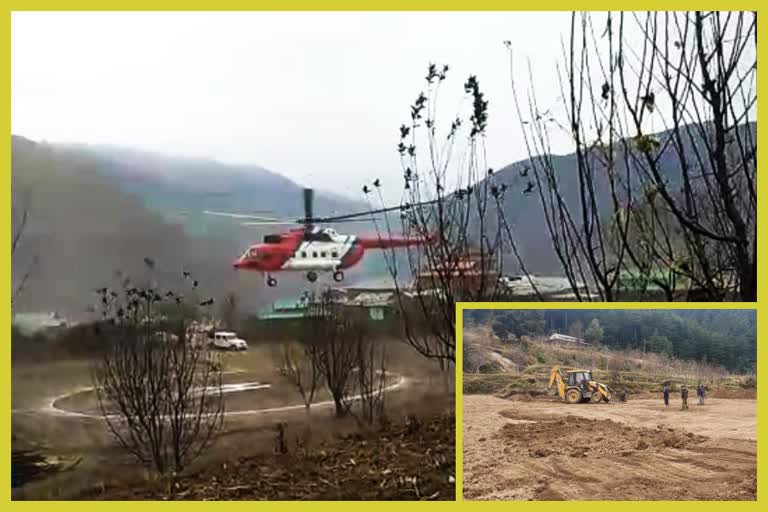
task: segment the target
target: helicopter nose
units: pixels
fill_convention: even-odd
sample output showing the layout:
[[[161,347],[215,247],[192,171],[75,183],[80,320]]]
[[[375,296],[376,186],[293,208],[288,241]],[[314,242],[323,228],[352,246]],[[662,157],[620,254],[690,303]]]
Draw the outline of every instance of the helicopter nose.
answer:
[[[242,265],[241,259],[238,259],[233,262],[233,266],[235,269],[239,269],[243,266]]]

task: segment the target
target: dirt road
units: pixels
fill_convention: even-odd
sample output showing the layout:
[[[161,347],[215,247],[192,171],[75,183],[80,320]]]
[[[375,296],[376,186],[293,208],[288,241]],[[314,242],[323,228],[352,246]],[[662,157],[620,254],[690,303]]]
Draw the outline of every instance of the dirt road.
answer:
[[[667,409],[657,400],[634,400],[627,403],[569,405],[549,400],[508,400],[486,395],[468,395],[464,397],[463,421],[464,470],[463,479],[464,498],[472,500],[756,500],[756,400],[709,399],[704,406],[691,405],[689,411],[680,411],[678,402],[673,402]]]

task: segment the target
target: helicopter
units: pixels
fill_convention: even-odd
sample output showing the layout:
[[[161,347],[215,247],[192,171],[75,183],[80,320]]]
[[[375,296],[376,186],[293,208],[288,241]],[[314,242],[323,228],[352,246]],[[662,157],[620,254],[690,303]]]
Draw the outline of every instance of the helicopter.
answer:
[[[431,242],[428,237],[400,237],[386,236],[366,237],[339,233],[334,229],[320,224],[355,222],[369,222],[374,220],[373,215],[410,208],[411,205],[387,207],[369,211],[333,216],[317,217],[313,216],[314,190],[306,187],[303,191],[304,207],[304,217],[296,220],[287,220],[270,217],[205,210],[204,214],[244,220],[241,224],[245,226],[286,225],[299,225],[280,233],[265,235],[262,242],[250,245],[244,253],[234,261],[233,266],[236,270],[262,272],[269,287],[277,286],[278,282],[274,274],[288,271],[303,272],[310,283],[316,282],[320,273],[331,272],[335,282],[344,281],[344,271],[358,264],[367,250],[396,248],[422,245]]]

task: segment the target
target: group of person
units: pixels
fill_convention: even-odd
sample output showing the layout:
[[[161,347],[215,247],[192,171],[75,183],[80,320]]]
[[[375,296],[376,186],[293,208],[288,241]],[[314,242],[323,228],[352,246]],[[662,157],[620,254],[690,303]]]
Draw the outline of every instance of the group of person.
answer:
[[[688,390],[687,385],[683,384],[680,389],[682,404],[681,410],[688,410]],[[702,384],[698,384],[696,392],[697,391],[698,405],[704,405],[705,389]],[[665,384],[663,390],[663,395],[665,406],[669,405],[670,388],[669,384]]]

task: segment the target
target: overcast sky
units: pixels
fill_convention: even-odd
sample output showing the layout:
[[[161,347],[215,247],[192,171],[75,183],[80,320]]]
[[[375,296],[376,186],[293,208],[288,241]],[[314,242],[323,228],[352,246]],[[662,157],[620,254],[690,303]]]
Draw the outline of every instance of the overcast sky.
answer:
[[[530,58],[536,71],[538,101],[556,103],[559,91],[555,66],[561,55],[561,39],[568,29],[569,13],[14,13],[12,20],[12,132],[37,140],[121,145],[179,155],[207,157],[226,162],[258,164],[304,184],[359,198],[361,185],[379,176],[386,185],[387,197],[398,198],[402,179],[396,147],[400,123],[408,119],[408,108],[423,87],[426,68],[431,61],[451,65],[450,76],[440,93],[446,119],[453,116],[464,96],[463,83],[469,74],[477,75],[491,105],[487,140],[488,164],[497,168],[526,156],[512,102],[508,53],[502,41],[510,40],[518,63]],[[568,153],[570,147],[553,148]]]

